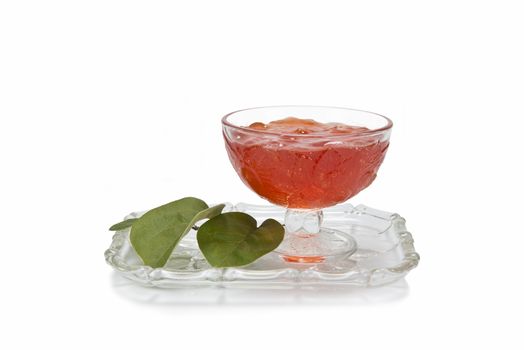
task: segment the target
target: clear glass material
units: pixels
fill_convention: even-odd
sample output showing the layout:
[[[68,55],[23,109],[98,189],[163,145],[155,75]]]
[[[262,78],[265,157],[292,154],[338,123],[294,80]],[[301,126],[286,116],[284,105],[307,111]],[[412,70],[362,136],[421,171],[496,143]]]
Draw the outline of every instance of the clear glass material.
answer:
[[[136,254],[129,241],[129,229],[116,232],[110,247],[105,252],[106,261],[122,276],[144,285],[171,288],[206,286],[273,288],[294,288],[298,285],[332,285],[377,286],[395,281],[403,277],[419,263],[419,256],[415,250],[412,236],[406,228],[405,221],[401,216],[361,205],[354,207],[349,204],[342,204],[324,210],[324,224],[334,230],[352,236],[355,240],[358,247],[352,255],[326,260],[322,263],[309,263],[289,262],[282,259],[279,253],[272,252],[246,266],[230,268],[214,268],[209,265],[199,249],[196,239],[196,231],[192,230],[186,235],[174,251],[164,267],[160,268],[153,268],[144,265]],[[228,204],[224,211],[237,211],[246,212],[253,216],[259,224],[268,218],[284,218],[285,209],[272,205],[260,206],[241,203],[234,205]],[[132,213],[124,219],[139,217],[143,213]]]
[[[277,251],[285,261],[300,263],[319,263],[353,254],[357,248],[355,240],[348,234],[331,228],[322,223],[323,209],[346,201],[371,184],[374,180],[388,148],[392,123],[388,118],[374,113],[346,108],[311,106],[276,106],[255,108],[237,111],[226,115],[222,120],[225,143],[230,160],[238,175],[246,185],[263,198],[274,204],[287,208],[285,218],[286,236]],[[260,125],[290,117],[314,120],[321,123],[338,123],[358,128],[350,132],[330,133],[309,133],[299,128],[294,132],[276,132],[270,129],[254,128],[249,125]]]

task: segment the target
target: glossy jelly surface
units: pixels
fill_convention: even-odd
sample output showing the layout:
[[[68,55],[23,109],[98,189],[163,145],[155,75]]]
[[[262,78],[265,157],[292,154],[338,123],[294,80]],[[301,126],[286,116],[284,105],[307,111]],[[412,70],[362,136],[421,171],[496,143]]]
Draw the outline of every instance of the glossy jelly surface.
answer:
[[[313,120],[290,117],[266,123],[257,122],[243,128],[224,131],[226,146],[230,159],[235,169],[245,184],[262,197],[275,204],[290,208],[316,209],[330,206],[346,201],[371,184],[384,157],[389,144],[388,138],[381,134],[368,133],[369,129],[337,123],[321,123]]]

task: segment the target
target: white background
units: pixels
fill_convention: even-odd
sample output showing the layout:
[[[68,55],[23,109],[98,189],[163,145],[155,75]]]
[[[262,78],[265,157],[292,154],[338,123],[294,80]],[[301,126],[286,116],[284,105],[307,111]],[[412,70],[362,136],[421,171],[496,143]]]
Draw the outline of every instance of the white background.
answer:
[[[346,348],[486,348],[522,349],[524,230],[522,224],[522,131],[524,87],[523,13],[518,1],[227,1],[1,1],[0,5],[0,89],[1,329],[1,349],[39,348],[72,349],[136,348],[323,349]],[[299,292],[162,291],[135,287],[116,277],[102,257],[112,238],[106,228],[131,211],[150,208],[187,195],[198,196],[211,203],[220,201],[264,203],[240,182],[228,161],[221,137],[219,118],[229,111],[247,107],[282,104],[311,104],[355,107],[385,114],[395,121],[390,150],[374,184],[351,201],[399,213],[406,217],[423,260],[405,281],[384,288],[346,292]]]

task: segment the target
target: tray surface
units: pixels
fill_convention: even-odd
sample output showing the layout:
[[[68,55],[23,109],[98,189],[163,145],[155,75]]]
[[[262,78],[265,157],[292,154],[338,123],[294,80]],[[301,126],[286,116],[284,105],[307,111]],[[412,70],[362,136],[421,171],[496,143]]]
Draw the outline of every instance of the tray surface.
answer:
[[[286,263],[277,253],[273,252],[246,266],[230,268],[213,268],[208,264],[198,248],[196,240],[196,231],[192,230],[181,241],[164,267],[155,269],[144,265],[134,251],[129,241],[129,229],[116,232],[110,247],[104,252],[107,263],[123,276],[144,285],[170,288],[215,285],[230,287],[252,286],[263,287],[292,287],[297,285],[322,284],[339,284],[361,286],[377,286],[395,281],[403,277],[419,263],[419,256],[414,247],[412,235],[406,229],[405,221],[401,216],[360,205],[341,204],[324,210],[323,226],[346,232],[354,237],[358,245],[357,251],[348,257],[317,264]],[[265,206],[240,203],[235,205],[228,204],[223,212],[239,211],[248,213],[257,219],[259,224],[267,218],[272,218],[282,221],[285,209],[269,205]],[[142,213],[138,212],[127,215],[125,219],[140,217]]]

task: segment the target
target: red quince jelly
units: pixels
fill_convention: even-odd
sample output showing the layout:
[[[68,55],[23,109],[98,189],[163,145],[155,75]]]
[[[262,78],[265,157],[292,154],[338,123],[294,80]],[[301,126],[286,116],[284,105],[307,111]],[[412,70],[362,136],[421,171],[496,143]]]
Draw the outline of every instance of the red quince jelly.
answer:
[[[227,151],[235,169],[245,184],[262,197],[275,204],[290,208],[316,209],[328,207],[347,200],[371,184],[384,157],[389,144],[380,134],[373,134],[366,128],[347,125],[339,123],[321,123],[313,120],[291,117],[266,123],[257,122],[225,135]]]

